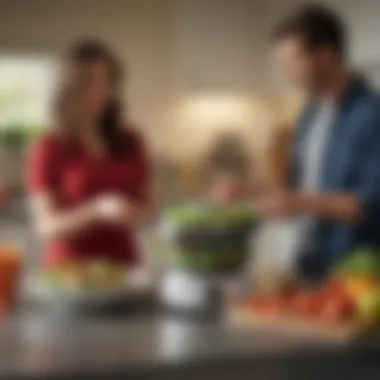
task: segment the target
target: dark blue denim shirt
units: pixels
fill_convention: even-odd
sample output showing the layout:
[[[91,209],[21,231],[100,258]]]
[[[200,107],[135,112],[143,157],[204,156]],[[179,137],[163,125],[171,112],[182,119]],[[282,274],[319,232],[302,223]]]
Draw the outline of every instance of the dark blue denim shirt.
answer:
[[[307,252],[301,252],[300,271],[307,276],[319,276],[324,275],[334,262],[357,246],[368,245],[380,248],[380,96],[363,81],[354,79],[338,102],[337,116],[330,131],[323,159],[323,168],[319,186],[321,191],[327,193],[355,193],[360,201],[364,217],[360,223],[352,224],[330,220],[318,219],[316,225],[314,246]],[[317,108],[311,101],[301,115],[292,145],[292,167],[290,175],[290,185],[295,188],[299,187],[302,161],[299,156],[299,152],[309,132]]]

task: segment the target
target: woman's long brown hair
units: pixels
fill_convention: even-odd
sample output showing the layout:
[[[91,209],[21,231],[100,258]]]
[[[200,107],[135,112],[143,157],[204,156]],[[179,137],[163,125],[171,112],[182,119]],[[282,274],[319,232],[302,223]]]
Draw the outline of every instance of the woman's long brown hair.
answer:
[[[106,149],[107,153],[113,156],[118,156],[130,153],[132,146],[124,129],[123,116],[121,102],[119,98],[119,88],[122,84],[123,78],[123,71],[121,66],[114,54],[108,46],[100,41],[96,40],[83,40],[73,45],[66,54],[65,59],[66,64],[79,65],[91,64],[97,62],[103,62],[107,64],[109,79],[111,84],[115,89],[115,96],[111,98],[101,114],[98,121],[98,130]],[[59,89],[55,98],[54,111],[57,125],[66,137],[70,138],[75,137],[75,126],[68,116],[68,105],[72,94],[72,90],[64,82]]]

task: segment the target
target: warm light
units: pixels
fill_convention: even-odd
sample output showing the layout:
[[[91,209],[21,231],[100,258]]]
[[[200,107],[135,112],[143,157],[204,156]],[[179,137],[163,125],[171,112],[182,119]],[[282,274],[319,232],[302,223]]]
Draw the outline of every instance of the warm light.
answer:
[[[182,114],[187,122],[194,123],[202,126],[207,125],[214,128],[240,125],[244,125],[250,120],[251,114],[251,107],[250,103],[246,97],[235,95],[198,95],[185,99],[181,108]]]
[[[0,55],[0,128],[8,128],[13,125],[25,125],[29,128],[39,128],[50,124],[49,106],[54,84],[54,80],[56,65],[54,61],[47,56],[13,55]]]

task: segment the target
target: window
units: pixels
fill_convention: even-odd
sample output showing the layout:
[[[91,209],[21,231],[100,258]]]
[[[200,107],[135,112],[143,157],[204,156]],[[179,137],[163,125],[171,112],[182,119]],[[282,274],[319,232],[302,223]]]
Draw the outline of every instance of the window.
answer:
[[[54,74],[54,63],[49,57],[13,55],[4,55],[0,57],[0,131],[11,131],[17,129],[29,133],[43,128],[49,124],[49,104],[52,91]]]

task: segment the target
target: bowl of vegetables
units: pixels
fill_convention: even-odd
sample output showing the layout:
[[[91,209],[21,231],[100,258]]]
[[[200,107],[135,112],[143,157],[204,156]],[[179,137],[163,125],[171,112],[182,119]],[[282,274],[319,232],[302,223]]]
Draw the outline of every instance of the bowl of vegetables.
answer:
[[[72,310],[88,310],[103,309],[118,304],[140,299],[150,293],[152,289],[148,281],[142,275],[140,271],[125,268],[125,266],[121,264],[106,260],[92,259],[94,260],[82,260],[66,259],[50,268],[43,269],[38,275],[31,278],[28,284],[29,295],[37,301],[46,305],[57,306],[61,309]]]
[[[170,266],[198,272],[229,273],[237,271],[243,267],[247,260],[249,240],[256,225],[256,218],[251,208],[246,204],[237,204],[224,206],[205,204],[186,204],[188,205],[173,206],[166,210],[163,222],[164,236],[167,242],[166,246]]]

